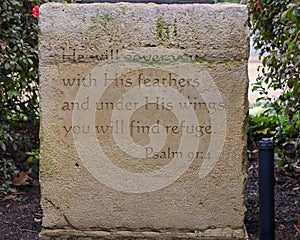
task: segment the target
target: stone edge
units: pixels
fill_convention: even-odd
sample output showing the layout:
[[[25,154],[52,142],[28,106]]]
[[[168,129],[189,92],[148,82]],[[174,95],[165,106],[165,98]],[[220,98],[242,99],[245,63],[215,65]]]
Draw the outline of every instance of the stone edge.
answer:
[[[233,237],[223,236],[217,234],[225,230],[223,229],[219,229],[210,229],[202,231],[188,232],[174,232],[168,231],[164,232],[144,231],[110,231],[98,230],[100,231],[93,230],[86,230],[64,229],[42,229],[42,230],[39,236],[39,240],[72,239],[78,239],[82,240],[87,239],[87,240],[96,239],[137,239],[173,239],[171,240],[180,239],[188,239],[211,240],[247,240],[248,238],[247,234],[245,229],[226,229],[226,230],[231,232],[232,236]],[[242,230],[245,234],[245,237],[236,237],[238,234],[239,236]]]

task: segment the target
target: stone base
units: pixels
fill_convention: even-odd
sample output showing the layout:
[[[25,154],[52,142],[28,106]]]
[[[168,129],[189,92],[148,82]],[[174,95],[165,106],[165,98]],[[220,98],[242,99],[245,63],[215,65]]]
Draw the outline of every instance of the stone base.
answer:
[[[40,240],[94,240],[111,239],[128,240],[135,239],[133,240],[148,239],[156,239],[171,240],[188,239],[211,240],[247,240],[248,238],[244,238],[236,237],[243,235],[244,229],[231,229],[210,229],[202,231],[188,232],[175,232],[167,231],[163,232],[145,231],[141,231],[137,232],[133,231],[91,231],[86,231],[66,229],[43,229],[40,235]],[[225,237],[219,237],[223,235]],[[233,237],[228,237],[230,235]]]

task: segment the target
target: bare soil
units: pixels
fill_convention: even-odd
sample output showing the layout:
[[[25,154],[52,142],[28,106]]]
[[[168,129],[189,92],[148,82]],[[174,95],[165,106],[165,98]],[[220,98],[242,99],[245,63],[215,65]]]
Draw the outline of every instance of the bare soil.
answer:
[[[38,235],[41,229],[42,210],[40,206],[40,191],[38,186],[26,186],[18,188],[22,194],[8,196],[13,199],[2,201],[0,203],[0,240],[38,240]]]
[[[275,172],[275,236],[276,240],[300,240],[300,170],[288,171],[282,168],[278,167],[277,163],[274,164]],[[258,164],[257,160],[248,162],[247,196],[246,206],[247,208],[245,223],[250,240],[254,240],[259,239],[259,195],[258,191],[259,187],[258,176]]]

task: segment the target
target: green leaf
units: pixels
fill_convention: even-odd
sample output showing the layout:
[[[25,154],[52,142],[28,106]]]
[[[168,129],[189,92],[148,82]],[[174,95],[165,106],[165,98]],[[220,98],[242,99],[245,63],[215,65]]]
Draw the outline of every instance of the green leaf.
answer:
[[[288,30],[289,34],[294,34],[296,30],[295,28],[292,28]]]
[[[4,67],[7,71],[10,67],[10,65],[7,61],[4,66]]]
[[[11,90],[7,92],[7,95],[9,99],[10,99],[14,97],[18,96],[18,92],[15,90]]]
[[[5,153],[6,150],[6,146],[4,142],[2,141],[0,141],[0,146]]]
[[[13,144],[12,147],[13,145],[13,150],[16,151],[18,147],[17,148],[17,144]]]
[[[33,61],[29,58],[27,59],[30,64],[33,65]]]

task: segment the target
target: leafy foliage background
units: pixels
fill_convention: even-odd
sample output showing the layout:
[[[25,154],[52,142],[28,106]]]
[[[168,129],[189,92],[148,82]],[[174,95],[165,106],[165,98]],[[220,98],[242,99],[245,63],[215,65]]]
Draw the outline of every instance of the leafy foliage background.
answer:
[[[283,163],[290,167],[292,163],[299,163],[300,151],[300,139],[299,135],[300,129],[300,30],[300,0],[248,0],[247,3],[252,25],[252,34],[254,42],[254,47],[259,50],[262,61],[261,73],[252,89],[261,93],[261,98],[257,99],[263,104],[266,111],[259,116],[250,118],[250,131],[262,130],[262,126],[273,130],[277,145],[283,154]],[[275,99],[268,96],[269,89],[280,89],[281,93],[280,97]],[[287,154],[283,150],[287,147],[292,154]]]
[[[36,5],[40,5],[41,2],[34,0],[28,0],[24,1],[18,0],[4,0],[0,2],[0,104],[0,119],[1,123],[0,128],[0,158],[1,162],[0,169],[0,193],[7,194],[14,190],[11,186],[11,180],[19,171],[31,167],[26,153],[38,148],[38,133],[39,125],[38,102],[38,27],[37,20],[32,15],[32,8]]]

